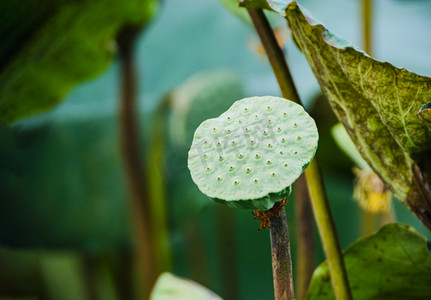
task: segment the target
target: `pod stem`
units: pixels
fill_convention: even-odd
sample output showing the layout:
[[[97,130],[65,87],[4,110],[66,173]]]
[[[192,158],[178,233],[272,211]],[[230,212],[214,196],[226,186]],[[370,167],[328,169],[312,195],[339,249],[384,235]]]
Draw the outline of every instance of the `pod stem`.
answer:
[[[321,176],[320,169],[315,158],[305,171],[314,214],[321,238],[323,246],[330,270],[332,283],[336,299],[341,300],[350,300],[352,298],[343,259],[327,197]],[[280,86],[282,96],[301,105],[301,102],[295,86],[282,50],[278,44],[269,23],[262,10],[247,9],[265,50],[274,73]]]
[[[149,198],[146,178],[140,152],[137,115],[137,109],[136,88],[135,83],[136,79],[133,56],[133,50],[134,42],[139,31],[136,27],[125,27],[119,32],[118,39],[119,51],[121,62],[122,81],[121,90],[120,114],[119,118],[120,126],[120,137],[121,147],[129,195],[129,204],[132,232],[132,238],[136,263],[136,268],[138,279],[137,285],[140,298],[148,298],[150,290],[156,280],[155,254],[152,248],[151,237],[150,222],[148,214],[149,210]]]
[[[273,276],[275,300],[294,300],[293,280],[292,275],[292,264],[290,246],[290,240],[285,210],[283,207],[279,216],[273,216],[270,220],[270,236],[271,244],[272,262]]]

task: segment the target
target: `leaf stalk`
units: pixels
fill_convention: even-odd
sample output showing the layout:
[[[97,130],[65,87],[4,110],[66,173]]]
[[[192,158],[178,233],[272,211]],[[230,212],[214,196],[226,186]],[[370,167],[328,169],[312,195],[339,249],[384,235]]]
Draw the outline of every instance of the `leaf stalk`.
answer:
[[[151,237],[150,222],[148,214],[149,210],[149,199],[147,181],[141,159],[139,141],[138,125],[136,109],[137,104],[136,93],[136,74],[134,66],[133,53],[133,48],[139,29],[134,27],[125,27],[119,34],[118,41],[121,64],[122,79],[121,90],[120,115],[119,117],[120,127],[120,139],[126,177],[129,193],[129,203],[132,231],[132,238],[138,278],[137,286],[140,288],[137,291],[143,299],[147,299],[151,288],[154,284],[156,280],[155,254],[152,248]]]

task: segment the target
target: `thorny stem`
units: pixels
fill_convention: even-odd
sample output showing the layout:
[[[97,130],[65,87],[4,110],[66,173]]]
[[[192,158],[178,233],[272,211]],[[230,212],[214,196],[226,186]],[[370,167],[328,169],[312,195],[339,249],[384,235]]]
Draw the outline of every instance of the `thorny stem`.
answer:
[[[336,299],[341,300],[350,300],[352,298],[343,259],[327,197],[324,187],[317,161],[314,159],[305,171],[314,214],[321,238],[323,246],[330,270],[332,283]],[[300,100],[294,84],[286,61],[283,52],[278,45],[276,41],[272,30],[265,16],[261,10],[257,10],[247,9],[264,47],[273,70],[281,89],[283,97],[300,104]]]
[[[290,249],[290,241],[285,210],[283,207],[279,216],[273,216],[270,221],[270,233],[271,243],[272,263],[274,288],[275,300],[295,300],[294,294],[292,272],[292,263]]]
[[[118,37],[118,42],[121,60],[122,76],[121,98],[120,111],[120,130],[121,148],[124,161],[127,183],[129,191],[129,205],[132,229],[132,237],[138,277],[138,285],[141,289],[142,299],[147,299],[149,295],[150,289],[156,281],[156,268],[154,264],[154,252],[151,246],[150,226],[149,217],[145,212],[149,212],[149,203],[148,190],[146,186],[147,181],[145,175],[140,153],[138,128],[138,124],[136,114],[136,99],[135,74],[133,56],[133,47],[138,31],[136,28],[126,27],[120,33]]]

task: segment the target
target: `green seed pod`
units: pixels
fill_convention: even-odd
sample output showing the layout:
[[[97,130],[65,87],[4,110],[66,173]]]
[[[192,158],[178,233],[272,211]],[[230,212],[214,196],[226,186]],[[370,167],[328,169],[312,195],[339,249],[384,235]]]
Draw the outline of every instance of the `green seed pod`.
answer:
[[[266,96],[247,98],[237,101],[224,113],[217,118],[205,120],[195,131],[191,148],[189,152],[188,166],[190,170],[192,178],[202,192],[217,202],[222,202],[234,207],[268,210],[276,203],[291,193],[291,185],[302,173],[314,157],[317,148],[318,134],[314,120],[307,114],[301,106],[283,98]]]

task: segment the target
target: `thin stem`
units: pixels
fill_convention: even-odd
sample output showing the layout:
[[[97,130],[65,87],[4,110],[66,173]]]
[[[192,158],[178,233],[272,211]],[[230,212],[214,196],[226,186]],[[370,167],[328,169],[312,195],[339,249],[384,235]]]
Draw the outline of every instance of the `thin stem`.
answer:
[[[290,249],[290,241],[286,216],[284,206],[281,210],[280,216],[273,216],[270,221],[271,226],[270,230],[272,261],[274,288],[275,300],[293,300],[295,299],[294,295],[292,273],[292,265]]]
[[[306,170],[305,173],[311,198],[314,214],[319,230],[323,246],[328,263],[331,275],[332,284],[334,288],[336,299],[341,300],[348,300],[352,299],[351,293],[343,260],[328,200],[320,173],[320,169],[316,160],[313,160]],[[247,9],[264,47],[278,82],[279,82],[283,97],[291,100],[297,103],[301,103],[282,50],[277,43],[272,30],[265,16],[261,10],[257,10]]]
[[[168,212],[167,208],[166,183],[163,172],[162,159],[165,154],[165,144],[166,136],[165,115],[169,106],[170,97],[165,97],[155,112],[152,124],[154,124],[150,141],[149,150],[148,173],[152,175],[149,179],[148,184],[150,199],[149,207],[150,211],[149,218],[151,225],[151,234],[154,251],[157,255],[155,259],[156,272],[159,274],[168,271],[172,270],[172,259],[171,248],[169,244]]]
[[[313,211],[321,238],[324,250],[330,270],[332,283],[336,299],[341,300],[345,300],[352,299],[352,297],[344,264],[343,258],[339,244],[332,215],[330,209],[323,181],[319,167],[316,160],[313,160],[305,171],[312,203]]]
[[[372,30],[373,25],[372,18],[372,0],[362,0],[362,5],[361,9],[362,17],[362,28],[363,36],[364,50],[367,54],[372,55],[372,34],[373,28]]]
[[[237,260],[236,233],[234,223],[235,219],[234,210],[223,205],[219,205],[216,210],[217,218],[216,216],[217,237],[219,248],[220,268],[222,287],[224,291],[224,299],[229,300],[240,299],[238,288],[238,279]]]
[[[187,267],[191,275],[191,279],[199,280],[199,283],[205,286],[210,286],[210,273],[208,263],[208,254],[204,246],[205,245],[204,238],[203,230],[201,226],[196,226],[196,220],[192,219],[188,219],[183,225],[184,227],[183,231],[185,242],[185,248]]]
[[[294,184],[295,192],[295,212],[296,218],[295,227],[297,239],[297,250],[298,256],[296,260],[297,261],[296,282],[296,290],[297,298],[301,300],[304,299],[315,267],[315,253],[314,230],[314,222],[310,196],[308,191],[306,179],[303,173]]]
[[[279,46],[271,27],[262,10],[247,9],[255,28],[260,38],[278,83],[283,96],[284,97],[300,105],[300,99],[284,56],[284,52]]]
[[[372,0],[362,0],[361,3],[362,27],[362,35],[364,50],[367,54],[372,55]],[[374,233],[377,228],[377,215],[373,213],[369,212],[364,209],[360,209],[361,235],[368,235]]]
[[[156,280],[156,268],[154,264],[154,252],[151,246],[151,234],[149,216],[145,213],[149,211],[149,204],[148,189],[146,186],[147,181],[144,171],[139,144],[138,124],[136,113],[136,89],[135,85],[136,77],[134,68],[133,53],[133,45],[138,32],[137,28],[128,28],[123,28],[118,37],[118,41],[120,53],[122,72],[121,105],[120,106],[120,132],[121,146],[125,167],[126,177],[129,190],[129,205],[132,227],[132,237],[138,277],[138,283],[143,299],[147,299],[151,288]]]

